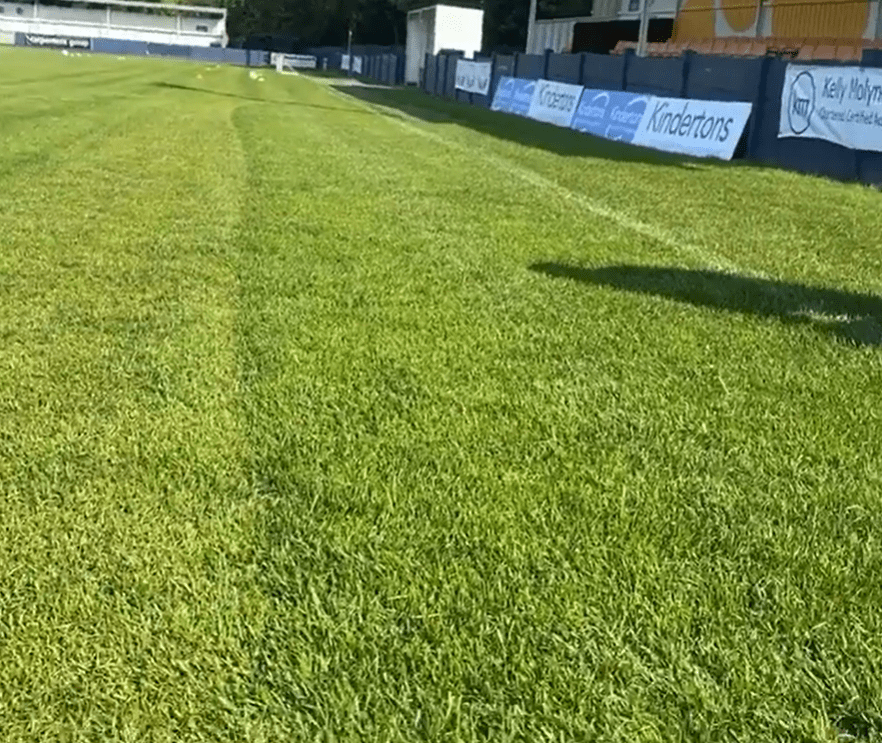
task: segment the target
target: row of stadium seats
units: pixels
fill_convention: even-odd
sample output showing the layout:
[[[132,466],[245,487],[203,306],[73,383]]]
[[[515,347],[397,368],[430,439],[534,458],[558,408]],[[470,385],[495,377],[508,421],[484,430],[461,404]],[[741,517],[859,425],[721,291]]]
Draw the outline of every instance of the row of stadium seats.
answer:
[[[773,37],[756,39],[732,37],[678,42],[651,43],[647,45],[648,56],[661,57],[679,56],[688,50],[696,53],[744,57],[753,57],[771,55],[792,57],[801,61],[826,60],[835,60],[847,62],[860,61],[864,48],[882,48],[882,40],[853,40],[778,38]],[[622,54],[629,49],[636,49],[636,42],[619,42],[612,54]]]

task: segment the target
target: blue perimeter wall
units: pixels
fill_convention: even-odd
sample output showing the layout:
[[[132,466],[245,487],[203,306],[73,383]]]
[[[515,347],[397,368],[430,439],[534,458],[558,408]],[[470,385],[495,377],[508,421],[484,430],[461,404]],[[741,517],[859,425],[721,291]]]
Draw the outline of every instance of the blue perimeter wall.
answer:
[[[482,58],[493,63],[491,95],[485,96],[454,90],[455,62],[463,55],[453,54],[426,57],[421,87],[427,93],[478,106],[489,107],[501,76],[529,79],[549,79],[598,89],[617,90],[681,98],[749,102],[754,105],[745,136],[736,152],[736,157],[771,166],[848,181],[857,181],[878,186],[882,185],[882,153],[852,150],[822,140],[778,139],[782,94],[787,61],[776,57],[744,58],[688,54],[678,58],[640,58],[631,53],[620,56],[589,54],[557,55],[549,52],[544,55],[498,55]],[[862,61],[863,67],[882,67],[882,51],[867,50]]]
[[[144,42],[128,40],[97,38],[92,38],[88,49],[76,48],[72,51],[93,52],[129,56],[149,56],[170,57],[205,62],[255,67],[270,66],[270,53],[265,51],[214,47],[195,47]],[[15,37],[16,45],[27,46],[24,33],[16,33]]]

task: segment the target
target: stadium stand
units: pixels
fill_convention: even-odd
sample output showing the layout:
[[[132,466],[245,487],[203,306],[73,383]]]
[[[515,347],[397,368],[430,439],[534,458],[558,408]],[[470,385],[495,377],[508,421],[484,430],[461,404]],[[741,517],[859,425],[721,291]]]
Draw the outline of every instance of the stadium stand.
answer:
[[[737,57],[752,57],[777,56],[793,58],[802,61],[822,60],[827,61],[860,62],[864,49],[882,48],[879,40],[855,39],[806,38],[802,39],[786,38],[782,39],[776,38],[747,39],[743,37],[700,39],[662,43],[652,43],[647,45],[647,52],[649,57],[675,57],[687,52],[710,55]],[[621,41],[616,46],[612,53],[619,56],[629,50],[636,50],[637,42]]]

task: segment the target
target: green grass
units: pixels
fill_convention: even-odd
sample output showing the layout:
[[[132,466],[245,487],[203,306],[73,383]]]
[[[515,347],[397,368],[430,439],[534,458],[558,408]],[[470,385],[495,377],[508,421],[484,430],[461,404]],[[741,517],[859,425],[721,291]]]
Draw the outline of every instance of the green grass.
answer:
[[[171,62],[0,49],[0,741],[796,741],[879,740],[882,735],[882,435],[882,264],[879,195],[872,190],[763,169],[699,163],[601,144],[579,135],[397,91],[337,88],[329,81]]]

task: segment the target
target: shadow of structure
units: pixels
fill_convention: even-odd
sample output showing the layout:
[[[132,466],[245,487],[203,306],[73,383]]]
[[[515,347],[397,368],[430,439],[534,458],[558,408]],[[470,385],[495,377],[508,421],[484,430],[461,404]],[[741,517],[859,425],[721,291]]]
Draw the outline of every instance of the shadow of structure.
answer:
[[[330,83],[339,92],[366,103],[397,111],[429,123],[459,125],[493,137],[507,140],[519,144],[542,149],[558,155],[588,157],[625,162],[650,164],[675,168],[680,167],[694,168],[698,162],[711,167],[722,167],[716,163],[710,165],[707,161],[606,140],[569,129],[553,126],[515,115],[492,111],[488,108],[467,105],[446,99],[434,97],[414,88],[395,88],[387,89]]]
[[[664,297],[697,306],[763,317],[772,317],[789,324],[810,325],[856,346],[882,346],[882,297],[845,291],[714,271],[662,266],[614,265],[586,268],[557,263],[537,263],[530,266],[533,271],[555,277],[642,294]]]

